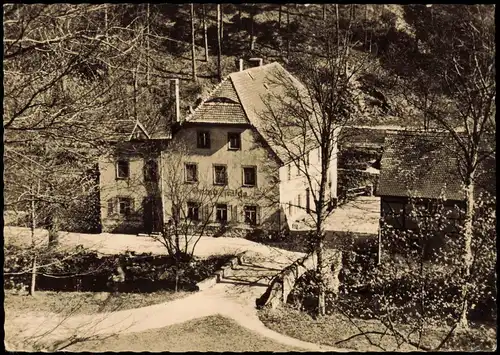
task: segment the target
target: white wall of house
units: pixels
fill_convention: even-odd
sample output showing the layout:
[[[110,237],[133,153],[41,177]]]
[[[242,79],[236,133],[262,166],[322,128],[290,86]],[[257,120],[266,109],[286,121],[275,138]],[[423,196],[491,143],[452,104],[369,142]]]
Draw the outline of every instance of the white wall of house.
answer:
[[[298,169],[296,163],[290,162],[279,168],[280,184],[280,203],[285,214],[290,227],[294,222],[307,216],[307,194],[309,197],[309,206],[311,210],[315,209],[314,197],[312,191],[307,193],[308,188],[318,192],[321,175],[321,164],[320,149],[316,148],[307,152],[309,159],[309,165],[306,170],[310,178],[311,182],[310,184],[305,174]],[[337,152],[338,154],[337,144],[335,144],[329,166],[327,186],[326,197],[330,199],[337,199]]]

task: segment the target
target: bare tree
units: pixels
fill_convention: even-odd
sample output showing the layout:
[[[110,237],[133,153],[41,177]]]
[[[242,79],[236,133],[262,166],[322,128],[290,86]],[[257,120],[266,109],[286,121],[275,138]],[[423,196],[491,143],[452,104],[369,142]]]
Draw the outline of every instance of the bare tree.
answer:
[[[43,208],[47,212],[51,211],[52,215],[46,216],[55,242],[60,216],[65,209],[61,200],[71,201],[72,195],[63,196],[75,188],[69,183],[77,183],[79,174],[83,174],[95,164],[95,158],[105,150],[114,125],[109,114],[112,110],[118,117],[124,113],[121,105],[125,102],[133,104],[132,113],[137,114],[137,68],[132,70],[134,83],[133,100],[129,101],[117,84],[124,77],[120,67],[131,58],[126,55],[136,46],[135,42],[140,36],[131,36],[126,30],[129,41],[120,48],[120,41],[116,40],[117,16],[110,16],[109,5],[96,5],[42,4],[38,5],[7,5],[4,9],[5,34],[4,59],[4,113],[3,118],[5,154],[5,168],[9,181],[7,190],[18,197],[8,195],[9,203],[22,203],[23,190],[28,194],[30,184],[21,184],[25,180],[20,174],[31,169],[41,178],[45,204],[52,204],[50,208]]]
[[[196,66],[196,56],[195,39],[195,35],[194,14],[194,5],[192,2],[190,5],[190,10],[191,30],[191,44],[192,64],[192,80],[196,82],[197,81]]]
[[[221,40],[222,42],[221,33],[221,26],[222,16],[220,4],[217,4],[217,10],[216,8],[217,14],[217,73],[219,82],[223,81],[222,80],[221,61]]]
[[[435,351],[456,349],[457,343],[462,348],[465,344],[470,351],[479,345],[472,338],[489,337],[487,327],[483,330],[475,329],[475,336],[460,328],[463,303],[460,286],[457,282],[463,261],[455,256],[461,252],[460,228],[464,221],[460,205],[446,200],[444,193],[440,198],[432,200],[410,197],[402,210],[393,210],[386,215],[381,227],[384,231],[384,247],[387,253],[384,257],[384,261],[379,267],[358,261],[359,266],[352,264],[344,285],[346,295],[359,293],[360,288],[370,285],[371,294],[363,297],[363,306],[353,307],[352,300],[347,297],[338,299],[335,309],[348,318],[351,323],[357,327],[357,332],[337,342],[341,343],[357,337],[365,338],[372,346],[385,351],[394,351],[408,346],[413,350]],[[496,254],[493,248],[496,218],[493,212],[496,198],[485,194],[478,201],[475,220],[475,238],[472,246],[473,260],[469,282],[472,287],[467,296],[468,301],[476,307],[475,323],[486,325],[495,320],[495,276],[493,271]],[[367,330],[361,319],[377,319],[377,328]],[[408,229],[397,229],[397,225],[406,225]],[[481,347],[488,346],[486,341]]]
[[[207,19],[206,8],[205,4],[202,4],[202,17],[203,27],[204,45],[205,61],[208,62],[209,58],[208,49],[208,45],[207,26]]]
[[[189,262],[193,259],[196,247],[202,236],[207,232],[207,228],[213,219],[216,203],[224,191],[224,187],[217,189],[209,189],[201,185],[199,181],[186,182],[183,160],[186,156],[187,150],[183,144],[177,144],[175,148],[171,148],[171,152],[161,152],[161,189],[164,219],[162,230],[158,235],[152,234],[152,238],[160,242],[166,249],[169,255],[175,261],[176,279],[177,281],[184,264]],[[171,208],[167,208],[168,201]]]
[[[269,95],[267,108],[265,132],[272,142],[287,158],[290,163],[304,178],[308,189],[314,201],[314,207],[308,208],[307,213],[311,218],[314,231],[310,238],[318,257],[318,278],[320,283],[318,311],[320,315],[325,315],[325,277],[326,267],[324,259],[324,233],[325,221],[330,212],[329,183],[330,165],[336,154],[337,144],[342,128],[353,121],[359,111],[359,91],[357,87],[356,76],[369,67],[369,61],[360,57],[355,59],[353,54],[350,28],[343,31],[331,31],[331,23],[316,33],[323,33],[318,44],[318,54],[303,57],[293,63],[294,72],[303,82],[305,86],[293,82],[285,75],[277,75],[268,84],[283,88],[280,95]],[[319,164],[313,166],[309,161],[310,153],[313,149],[319,151]],[[298,208],[305,208],[298,203]]]
[[[255,48],[255,39],[256,41],[254,30],[255,25],[254,24],[255,19],[254,18],[256,13],[256,9],[255,4],[251,4],[250,15],[250,51],[253,51]]]
[[[495,112],[496,82],[495,77],[494,6],[485,5],[446,7],[437,5],[427,9],[431,14],[427,24],[430,37],[427,43],[430,52],[415,56],[422,66],[432,58],[432,66],[417,71],[417,76],[402,81],[407,85],[405,90],[407,99],[425,119],[427,125],[432,124],[437,128],[446,130],[459,148],[457,153],[459,157],[460,171],[466,195],[466,216],[463,232],[463,280],[468,280],[473,259],[471,248],[473,237],[473,224],[475,205],[475,186],[479,169],[486,160],[495,158],[495,139],[496,131]],[[468,328],[467,315],[468,310],[466,293],[470,291],[470,285],[463,283],[463,295],[464,303],[461,327]],[[409,94],[409,90],[415,89],[416,94]]]

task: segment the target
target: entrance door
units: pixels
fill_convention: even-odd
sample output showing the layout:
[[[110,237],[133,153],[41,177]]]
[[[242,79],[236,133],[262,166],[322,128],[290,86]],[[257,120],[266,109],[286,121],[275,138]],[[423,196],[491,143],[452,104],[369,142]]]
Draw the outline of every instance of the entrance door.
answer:
[[[153,199],[149,197],[146,197],[143,202],[143,216],[144,232],[148,234],[152,233],[153,232],[154,220],[154,206]]]

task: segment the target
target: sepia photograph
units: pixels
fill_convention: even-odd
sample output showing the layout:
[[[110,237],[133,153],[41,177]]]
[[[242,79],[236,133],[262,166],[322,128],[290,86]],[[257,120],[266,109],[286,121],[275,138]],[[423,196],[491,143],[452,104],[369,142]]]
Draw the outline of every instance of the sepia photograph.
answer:
[[[497,351],[496,199],[496,83],[495,4],[182,3],[4,3],[3,8],[3,204],[4,350],[11,352],[319,352]]]

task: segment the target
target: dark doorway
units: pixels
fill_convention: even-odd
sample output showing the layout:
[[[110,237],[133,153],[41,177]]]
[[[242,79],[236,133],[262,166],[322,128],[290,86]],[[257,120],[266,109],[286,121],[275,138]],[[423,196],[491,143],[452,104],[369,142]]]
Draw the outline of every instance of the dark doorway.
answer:
[[[144,232],[148,234],[161,231],[161,199],[151,196],[149,196],[144,199],[143,204],[143,214]]]

